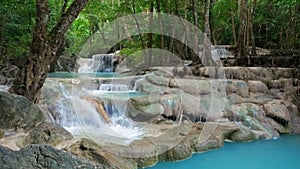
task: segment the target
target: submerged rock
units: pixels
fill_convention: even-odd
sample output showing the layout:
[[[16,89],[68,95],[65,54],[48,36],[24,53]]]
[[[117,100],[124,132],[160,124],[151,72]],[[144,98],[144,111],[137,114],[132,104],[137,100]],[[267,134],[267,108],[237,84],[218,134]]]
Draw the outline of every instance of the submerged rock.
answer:
[[[25,129],[25,130],[34,128],[35,126],[44,121],[44,117],[43,113],[39,108],[38,106],[32,103],[25,97],[5,92],[0,92],[0,105],[1,109],[0,114],[0,128],[7,129],[16,129],[21,128]]]

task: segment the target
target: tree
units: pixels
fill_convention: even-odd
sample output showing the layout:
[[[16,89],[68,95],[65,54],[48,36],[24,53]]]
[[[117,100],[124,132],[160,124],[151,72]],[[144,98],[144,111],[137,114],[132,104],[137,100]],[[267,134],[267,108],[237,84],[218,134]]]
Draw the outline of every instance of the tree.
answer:
[[[243,64],[245,61],[246,54],[245,51],[245,33],[247,21],[246,22],[247,16],[247,9],[246,11],[247,5],[247,0],[241,0],[239,10],[240,21],[239,26],[238,32],[237,47],[237,56]]]
[[[54,61],[56,54],[57,49],[59,48],[64,41],[64,37],[69,28],[72,23],[77,17],[84,7],[85,7],[89,0],[74,0],[65,12],[62,13],[60,18],[54,27],[48,32],[49,27],[50,15],[48,0],[36,0],[36,22],[35,29],[33,35],[33,39],[30,48],[30,52],[29,56],[26,61],[25,65],[21,66],[18,75],[15,80],[13,85],[10,89],[10,92],[17,93],[15,94],[23,95],[36,104],[39,100],[40,92],[43,85],[47,77],[47,74],[49,70],[49,65]]]

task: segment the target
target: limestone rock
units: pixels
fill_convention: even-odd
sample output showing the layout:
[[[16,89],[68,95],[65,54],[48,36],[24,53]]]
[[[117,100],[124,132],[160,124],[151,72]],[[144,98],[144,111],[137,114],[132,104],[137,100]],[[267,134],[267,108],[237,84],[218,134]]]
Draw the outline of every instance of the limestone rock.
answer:
[[[252,81],[248,81],[249,91],[255,93],[262,93],[267,94],[268,92],[268,87],[261,81],[256,81],[250,80]]]
[[[241,96],[242,97],[249,97],[249,88],[246,82],[241,80],[228,80],[227,83],[226,90],[228,95],[233,94],[231,93],[235,93]]]
[[[203,95],[212,93],[212,85],[210,81],[206,80],[187,79],[172,79],[170,83],[170,87],[174,88],[178,88],[182,90],[186,93],[191,94],[196,96],[199,95]]]
[[[138,90],[143,93],[158,95],[168,94],[169,93],[178,93],[178,89],[172,89],[165,86],[161,86],[153,84],[145,80],[140,80],[142,81],[138,81],[136,85],[137,85]]]
[[[147,81],[153,84],[160,86],[164,86],[168,87],[169,85],[169,81],[171,80],[164,77],[155,75],[156,74],[149,74],[151,75],[147,75],[145,78]]]
[[[284,126],[287,126],[291,119],[289,112],[286,106],[279,100],[276,100],[269,102],[266,104],[264,106],[265,111],[267,116],[273,119],[280,124]]]
[[[42,123],[33,129],[30,133],[25,139],[25,143],[23,144],[49,144],[53,146],[55,146],[65,140],[70,140],[73,138],[71,134],[69,132],[62,128],[58,126],[55,126],[49,123],[43,122],[45,123]]]
[[[159,115],[164,111],[163,106],[162,108],[160,104],[157,103],[160,101],[154,102],[150,102],[146,103],[142,101],[145,100],[147,101],[148,99],[146,96],[143,100],[142,98],[136,99],[129,99],[125,113],[126,116],[129,117],[135,121],[148,121],[153,118]],[[152,105],[155,104],[160,106],[157,108]]]
[[[20,169],[39,168],[53,168],[76,169],[97,169],[112,168],[108,166],[91,164],[90,162],[83,160],[69,153],[64,151],[58,150],[48,145],[40,145],[31,145],[24,148],[19,151],[13,151],[5,147],[0,146],[0,165],[2,169],[9,169],[16,168]]]
[[[22,96],[17,95],[5,92],[0,92],[0,105],[1,109],[0,116],[0,128],[7,129],[17,128],[30,129],[34,127],[38,124],[44,121],[44,117],[43,113],[39,108],[37,105],[33,104],[26,98]]]
[[[118,156],[97,145],[97,144],[91,141],[92,140],[83,139],[83,140],[76,143],[70,146],[68,149],[70,152],[78,156],[89,160],[107,167],[117,169],[132,169],[137,167],[134,165],[134,161],[128,158],[122,157],[123,156]]]

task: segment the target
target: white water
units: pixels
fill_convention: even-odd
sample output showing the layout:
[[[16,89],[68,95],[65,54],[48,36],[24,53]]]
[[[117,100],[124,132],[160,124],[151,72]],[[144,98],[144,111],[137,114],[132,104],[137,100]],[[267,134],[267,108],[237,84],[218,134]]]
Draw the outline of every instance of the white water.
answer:
[[[98,90],[103,91],[107,91],[116,92],[125,91],[129,91],[129,88],[127,84],[101,84],[100,87],[100,89]]]
[[[134,140],[141,139],[143,135],[142,129],[137,126],[120,111],[118,110],[124,110],[121,108],[116,108],[119,107],[126,106],[127,102],[118,102],[122,105],[112,105],[112,115],[110,116],[111,124],[106,124],[97,111],[94,105],[79,96],[83,94],[83,91],[74,90],[73,92],[68,91],[62,83],[60,85],[62,96],[58,101],[57,110],[61,115],[59,124],[64,128],[70,132],[76,137],[87,137],[91,139],[95,142],[100,144],[109,143],[124,144],[128,144]]]
[[[114,54],[98,54],[92,56],[92,59],[87,59],[81,58],[77,61],[80,66],[78,70],[79,73],[84,73],[101,72],[113,72],[113,60]]]

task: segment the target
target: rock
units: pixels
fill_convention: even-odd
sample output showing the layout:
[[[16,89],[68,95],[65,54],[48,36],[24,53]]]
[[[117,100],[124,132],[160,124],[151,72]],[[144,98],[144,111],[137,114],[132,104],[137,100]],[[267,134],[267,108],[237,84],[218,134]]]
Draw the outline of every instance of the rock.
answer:
[[[278,123],[286,127],[288,126],[288,124],[291,120],[291,118],[288,110],[286,106],[279,100],[273,100],[275,101],[271,101],[265,104],[264,103],[264,107],[266,115],[267,116],[273,119]]]
[[[229,80],[228,79],[226,88],[227,94],[228,95],[229,95],[233,93],[235,93],[241,96],[242,97],[249,97],[249,88],[246,82],[241,80]]]
[[[291,133],[300,134],[300,112],[297,110],[299,110],[297,106],[293,103],[288,101],[285,101],[284,103],[286,107],[289,111],[289,112],[291,119],[291,120],[288,127]],[[296,99],[295,97],[294,99]]]
[[[16,168],[20,169],[39,168],[52,168],[77,169],[81,168],[82,169],[98,169],[111,168],[110,166],[96,165],[70,154],[70,153],[60,150],[58,150],[48,145],[42,145],[36,144],[38,145],[31,145],[21,149],[20,151],[13,151],[5,147],[0,146],[0,165],[2,169],[9,169]]]
[[[1,75],[0,76],[0,85],[5,85],[7,82],[7,78],[5,76]]]
[[[291,123],[291,130],[290,128],[291,132],[291,133],[296,134],[300,134],[300,117],[299,116],[295,116],[297,117],[292,118]]]
[[[0,92],[0,105],[1,109],[0,118],[0,128],[7,129],[13,129],[22,128],[26,130],[31,129],[36,126],[40,123],[44,121],[44,117],[43,113],[39,108],[38,106],[32,103],[25,97],[5,92]]]
[[[121,157],[123,156],[118,156],[106,150],[99,146],[95,143],[90,140],[84,139],[82,139],[82,140],[72,145],[67,150],[79,157],[84,158],[107,167],[117,169],[132,169],[137,167],[134,165],[134,161],[129,158]]]
[[[274,70],[277,70],[275,71],[274,72],[274,76],[277,78],[275,79],[286,78],[295,78],[296,76],[296,74],[295,69],[291,68],[278,68]]]
[[[5,131],[1,129],[0,130],[0,139],[2,139],[4,137]]]
[[[0,68],[0,75],[2,75],[8,78],[15,78],[18,72],[19,68],[17,66],[13,65],[1,65]]]
[[[147,100],[147,98],[141,99],[134,99],[132,98],[128,100],[127,107],[125,113],[125,115],[135,121],[148,121],[153,118],[159,115],[162,112],[158,111],[156,112],[152,110],[153,111],[144,112],[142,108],[144,108],[144,110],[147,106],[151,107],[152,102],[147,103],[143,103],[143,100]]]
[[[187,79],[172,79],[170,82],[170,87],[173,88],[178,88],[182,90],[186,93],[191,94],[196,96],[200,95],[204,95],[212,93],[212,86],[214,82],[215,81],[205,80]]]
[[[199,117],[203,118],[207,120],[212,121],[219,119],[223,116],[223,113],[228,103],[228,101],[224,96],[216,94],[205,95],[198,97],[193,96],[193,95],[186,94],[182,94],[181,97],[181,102],[175,107],[177,107],[183,111],[183,115],[184,115],[188,116],[190,121],[195,122],[196,122]]]
[[[275,78],[274,73],[272,72],[274,72],[272,68],[268,68],[256,67],[249,67],[248,69],[250,72],[251,76],[251,80],[258,80],[265,81],[263,82],[269,81]]]
[[[149,82],[145,80],[141,80],[136,83],[138,91],[140,91],[140,92],[149,94],[152,93],[157,95],[161,95],[165,93],[167,93],[168,88],[164,86],[159,86],[152,84]]]
[[[168,79],[164,77],[155,75],[156,74],[149,74],[151,75],[147,75],[145,78],[147,81],[153,84],[160,86],[164,86],[168,87],[170,82],[170,79]]]
[[[244,128],[239,128],[235,130],[234,130],[231,132],[225,135],[226,139],[228,139],[232,141],[241,142],[246,142],[254,140],[258,139],[257,138],[256,134],[254,133],[250,130],[248,130]]]
[[[250,73],[248,69],[249,68],[243,67],[223,67],[223,68],[225,75],[226,78],[231,80],[232,79],[241,80],[245,80],[247,81],[251,79]]]
[[[262,93],[266,94],[270,92],[268,92],[268,87],[261,81],[256,81],[250,80],[252,81],[248,81],[249,91],[255,93]]]
[[[49,123],[43,122],[45,123],[42,123],[33,129],[28,136],[26,136],[25,140],[24,145],[33,144],[49,144],[53,146],[57,146],[60,143],[66,140],[70,140],[73,138],[71,134],[63,128],[59,127],[60,126],[55,126]]]
[[[241,125],[242,125],[250,130],[255,131],[261,131],[257,134],[261,133],[263,135],[260,135],[256,138],[262,138],[269,139],[275,136],[278,136],[278,130],[284,133],[285,133],[285,130],[283,126],[274,121],[269,121],[272,120],[267,117],[266,116],[262,106],[257,105],[250,103],[243,103],[239,105],[232,105],[231,110],[233,113],[233,117],[229,116],[228,118],[233,121]]]

